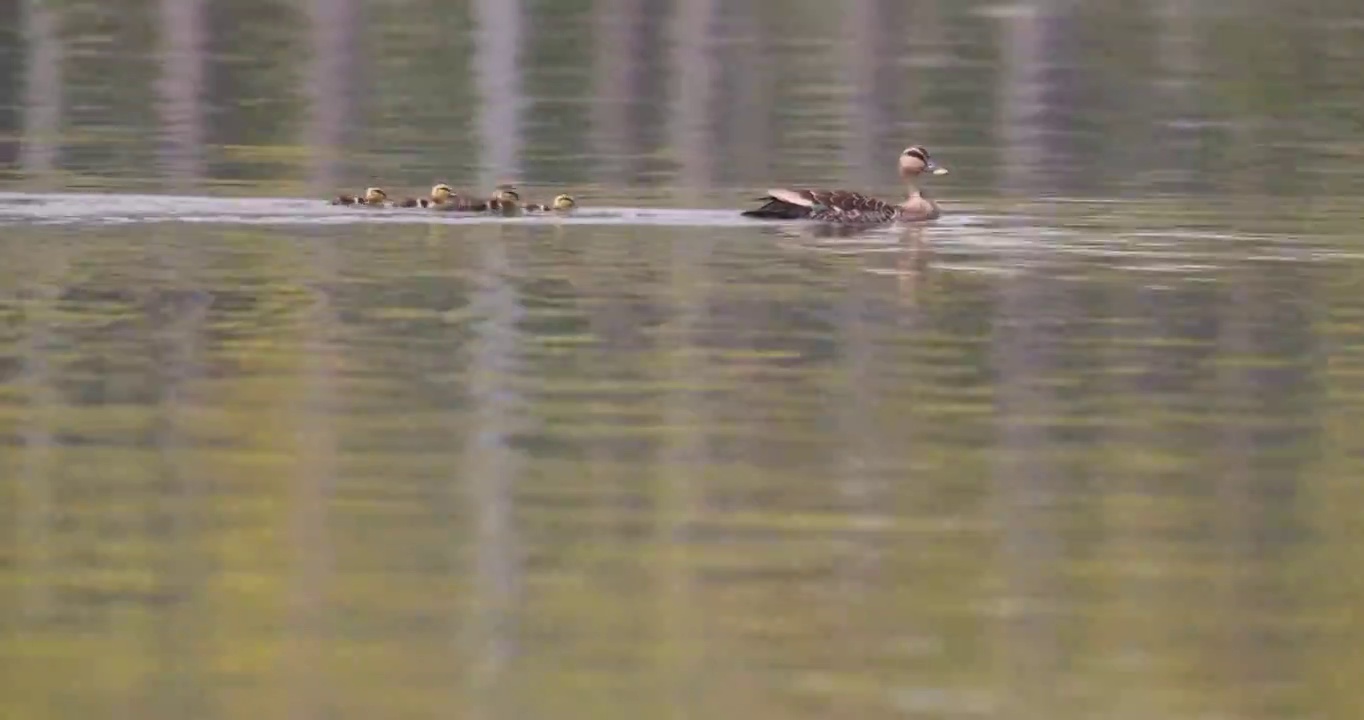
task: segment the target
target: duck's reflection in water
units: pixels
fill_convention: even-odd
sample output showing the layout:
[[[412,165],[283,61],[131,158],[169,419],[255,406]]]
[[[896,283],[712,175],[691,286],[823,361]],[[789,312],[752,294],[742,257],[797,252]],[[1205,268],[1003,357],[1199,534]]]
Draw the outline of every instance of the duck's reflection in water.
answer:
[[[908,224],[887,232],[886,227],[871,229],[824,223],[792,223],[774,227],[773,231],[785,238],[783,244],[793,250],[863,259],[860,269],[868,273],[895,278],[901,299],[913,306],[921,289],[933,256],[931,241],[928,235],[929,228],[921,224]]]
[[[924,237],[925,229],[921,226],[911,226],[904,228],[899,237],[900,251],[896,253],[895,275],[900,299],[910,306],[916,305],[918,291],[922,287],[921,279],[927,275],[932,251],[931,247]]]

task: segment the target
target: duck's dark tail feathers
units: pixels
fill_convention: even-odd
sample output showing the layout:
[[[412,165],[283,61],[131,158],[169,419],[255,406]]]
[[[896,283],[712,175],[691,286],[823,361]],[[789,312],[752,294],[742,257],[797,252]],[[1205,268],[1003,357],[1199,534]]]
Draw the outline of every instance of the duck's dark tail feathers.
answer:
[[[810,208],[794,204],[781,200],[769,197],[765,197],[760,200],[767,200],[765,204],[759,208],[742,212],[740,216],[758,219],[779,220],[792,220],[806,218],[812,212]]]

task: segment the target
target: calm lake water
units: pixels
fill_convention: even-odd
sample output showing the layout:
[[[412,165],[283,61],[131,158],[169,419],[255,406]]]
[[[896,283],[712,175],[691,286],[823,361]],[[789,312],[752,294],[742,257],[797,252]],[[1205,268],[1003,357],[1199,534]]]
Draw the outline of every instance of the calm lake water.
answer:
[[[348,718],[976,718],[1351,719],[1364,699],[1364,439],[1363,225],[1364,8],[1356,2],[1275,3],[851,1],[843,10],[786,0],[480,0],[27,3],[3,12],[0,34],[0,718]],[[895,156],[908,143],[925,143],[952,172],[929,187],[948,213],[937,224],[840,237],[736,215],[772,184],[837,184],[893,196]],[[373,184],[413,194],[440,180],[481,189],[508,178],[539,200],[566,189],[584,205],[572,218],[457,218],[328,207],[322,199]]]

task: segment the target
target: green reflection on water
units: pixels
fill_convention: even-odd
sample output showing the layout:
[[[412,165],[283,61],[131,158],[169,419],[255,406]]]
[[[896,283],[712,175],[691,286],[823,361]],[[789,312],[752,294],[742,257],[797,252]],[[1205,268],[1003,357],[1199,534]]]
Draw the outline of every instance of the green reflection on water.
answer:
[[[471,3],[406,2],[329,14],[267,0],[207,4],[203,45],[182,58],[157,42],[168,3],[30,3],[0,26],[0,169],[6,188],[309,198],[375,183],[407,193],[442,179],[469,188],[508,172],[536,199],[569,188],[587,207],[736,208],[771,183],[836,184],[894,194],[892,154],[923,141],[954,171],[930,186],[949,214],[922,238],[834,239],[691,219],[692,225],[217,225],[178,205],[143,224],[146,199],[63,196],[16,221],[0,206],[0,709],[4,717],[621,717],[1349,717],[1360,701],[1359,458],[1361,335],[1357,114],[1362,92],[1357,3],[1218,9],[1188,3],[1035,5],[856,3],[832,15],[826,3],[659,3],[525,2],[516,80],[486,98],[478,90],[480,35]],[[519,101],[516,122],[480,130],[487,104]],[[515,139],[514,163],[495,165],[489,145]],[[198,162],[181,174],[170,146]],[[66,226],[32,224],[83,211]],[[192,65],[204,78],[176,91]]]
[[[1065,718],[1137,712],[1191,718],[1217,708],[1264,718],[1328,710],[1349,691],[1327,692],[1353,656],[1354,501],[1357,330],[1349,262],[1246,261],[1230,242],[1184,278],[1143,270],[1144,259],[1059,245],[1017,273],[953,270],[961,262],[987,263],[968,231],[929,230],[929,245],[838,256],[757,230],[509,226],[277,229],[171,225],[80,229],[14,228],[6,247],[0,485],[8,532],[0,535],[1,698],[16,717],[61,717],[117,708],[147,716],[496,714],[627,717],[664,703],[688,711],[814,718],[836,710],[958,716],[1032,706]]]

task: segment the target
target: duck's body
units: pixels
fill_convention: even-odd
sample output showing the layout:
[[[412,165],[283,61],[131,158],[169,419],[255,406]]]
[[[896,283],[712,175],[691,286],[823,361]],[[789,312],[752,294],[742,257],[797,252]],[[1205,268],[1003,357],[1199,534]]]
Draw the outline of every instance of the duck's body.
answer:
[[[939,206],[923,194],[914,183],[914,178],[926,171],[936,175],[947,174],[947,169],[936,164],[923,146],[911,146],[901,154],[899,163],[901,176],[907,184],[907,196],[904,202],[895,204],[857,192],[843,190],[778,188],[768,190],[763,207],[741,213],[746,217],[770,220],[811,220],[852,225],[879,224],[900,221],[925,221],[937,219],[941,213]]]
[[[389,206],[386,192],[380,188],[372,187],[366,189],[362,195],[354,196],[343,194],[335,198],[331,203],[333,205],[354,206],[385,207]]]
[[[488,201],[472,199],[456,193],[452,193],[444,202],[430,206],[432,210],[443,212],[486,212],[488,208]]]
[[[555,197],[551,204],[547,205],[532,203],[526,205],[524,209],[528,212],[553,212],[566,213],[571,211],[576,208],[576,202],[574,198],[566,194],[560,194]]]
[[[941,214],[939,206],[916,188],[903,204],[895,204],[851,191],[817,189],[781,189],[770,189],[762,207],[742,213],[745,217],[780,220],[810,220],[851,224],[877,224],[898,221],[924,221],[937,219]]]

